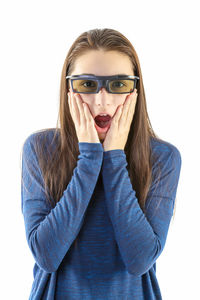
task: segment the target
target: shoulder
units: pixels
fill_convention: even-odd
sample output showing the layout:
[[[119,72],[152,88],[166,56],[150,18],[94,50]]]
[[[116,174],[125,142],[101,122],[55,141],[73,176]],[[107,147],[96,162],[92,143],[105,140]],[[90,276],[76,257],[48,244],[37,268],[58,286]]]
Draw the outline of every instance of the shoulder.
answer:
[[[54,128],[50,128],[46,129],[42,129],[32,133],[28,136],[26,138],[23,145],[31,144],[33,145],[38,141],[46,141],[50,143],[52,142],[54,138],[58,138],[58,137],[60,134],[60,129]]]
[[[44,147],[48,148],[49,145],[53,144],[53,143],[58,137],[60,133],[60,129],[56,128],[47,128],[49,129],[44,129],[34,132],[27,136],[23,144],[23,153],[26,152],[34,151],[35,153],[36,146],[43,144]]]
[[[154,163],[159,162],[161,162],[165,163],[167,162],[171,165],[175,165],[180,167],[182,162],[181,154],[178,148],[173,144],[167,141],[165,141],[161,139],[153,137],[150,137],[150,144],[152,152],[152,156]]]

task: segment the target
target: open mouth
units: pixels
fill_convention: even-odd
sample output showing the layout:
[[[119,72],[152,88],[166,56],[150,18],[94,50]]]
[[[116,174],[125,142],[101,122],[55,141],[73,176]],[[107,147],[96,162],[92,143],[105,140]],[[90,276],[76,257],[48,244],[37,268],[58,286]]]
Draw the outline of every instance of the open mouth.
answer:
[[[110,128],[112,119],[109,121],[103,123],[105,124],[100,124],[95,121],[95,125],[96,129],[99,133],[106,133],[109,129]]]
[[[111,122],[112,118],[108,115],[109,116],[101,116],[97,115],[99,116],[95,117],[95,119],[94,119],[97,126],[101,128],[105,128],[108,127],[108,126]]]
[[[97,125],[98,126],[101,128],[105,128],[111,123],[111,119],[108,121],[97,121],[99,122],[95,121],[95,122]]]

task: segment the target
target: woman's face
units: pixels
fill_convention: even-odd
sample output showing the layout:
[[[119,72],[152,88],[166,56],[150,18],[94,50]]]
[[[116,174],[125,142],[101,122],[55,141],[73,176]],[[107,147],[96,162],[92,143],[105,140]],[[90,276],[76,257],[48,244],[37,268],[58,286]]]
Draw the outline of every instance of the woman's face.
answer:
[[[93,74],[97,76],[108,76],[122,74],[130,75],[134,75],[132,68],[132,64],[129,57],[120,53],[116,51],[90,50],[88,52],[77,58],[75,62],[75,66],[71,75],[81,75],[82,73]],[[112,94],[107,92],[105,88],[103,88],[96,94],[79,94],[84,102],[87,103],[91,113],[93,117],[94,117],[103,112],[108,113],[112,117],[115,113],[119,105],[124,103],[126,99],[129,94]],[[101,133],[99,128],[95,126],[97,130],[100,141],[103,142],[107,132]],[[71,89],[71,83],[69,80],[70,84],[69,88]]]

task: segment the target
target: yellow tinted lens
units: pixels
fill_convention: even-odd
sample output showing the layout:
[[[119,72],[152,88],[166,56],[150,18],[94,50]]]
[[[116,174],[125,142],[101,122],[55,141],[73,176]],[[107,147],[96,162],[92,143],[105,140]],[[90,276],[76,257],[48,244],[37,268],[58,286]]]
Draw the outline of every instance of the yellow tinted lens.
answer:
[[[133,80],[129,80],[127,79],[123,80],[115,79],[116,80],[111,80],[109,83],[109,87],[111,91],[111,92],[116,93],[129,93],[133,91],[134,86],[134,82]]]
[[[97,89],[98,84],[97,81],[88,79],[85,80],[81,79],[76,80],[78,79],[74,80],[73,81],[73,87],[76,93],[77,92],[84,92],[86,93],[95,92]]]

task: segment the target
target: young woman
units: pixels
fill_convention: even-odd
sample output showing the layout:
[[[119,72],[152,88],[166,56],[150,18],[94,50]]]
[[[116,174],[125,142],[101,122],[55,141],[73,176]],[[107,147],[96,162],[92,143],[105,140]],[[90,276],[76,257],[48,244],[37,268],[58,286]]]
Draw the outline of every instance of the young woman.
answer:
[[[181,156],[179,151],[174,145],[158,138],[152,129],[147,110],[141,70],[137,54],[129,40],[118,31],[106,28],[90,30],[81,34],[72,45],[65,60],[61,77],[60,100],[60,127],[47,129],[33,133],[24,141],[22,160],[22,211],[24,218],[27,242],[35,260],[33,272],[34,279],[29,299],[60,299],[89,299],[158,300],[162,298],[156,275],[156,260],[163,251],[174,207],[181,166]]]

